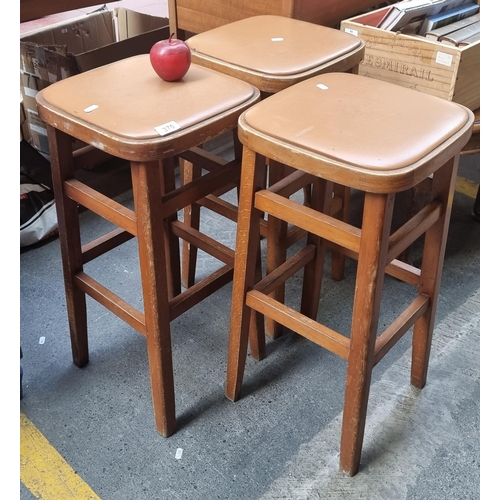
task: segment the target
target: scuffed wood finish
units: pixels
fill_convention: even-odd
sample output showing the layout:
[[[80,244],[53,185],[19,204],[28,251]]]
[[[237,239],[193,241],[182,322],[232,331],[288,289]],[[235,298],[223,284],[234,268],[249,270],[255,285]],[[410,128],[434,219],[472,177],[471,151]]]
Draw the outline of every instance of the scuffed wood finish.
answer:
[[[328,100],[318,95],[313,80],[282,91],[278,99],[268,98],[243,114],[239,121],[239,133],[244,149],[232,302],[226,390],[226,396],[235,402],[241,395],[251,315],[257,313],[275,321],[347,360],[346,386],[339,459],[339,469],[351,477],[359,471],[373,368],[407,332],[413,328],[411,383],[420,389],[425,385],[455,183],[460,152],[471,136],[474,114],[462,106],[387,84],[369,83],[364,77],[335,74],[327,82],[341,97],[343,105],[335,109],[335,94]],[[316,321],[320,298],[324,253],[326,245],[342,255],[358,259],[350,334],[344,334]],[[253,272],[256,256],[259,219],[262,213],[308,232],[307,242],[260,281]],[[400,304],[400,313],[383,332],[378,332],[385,274],[390,274],[414,286],[415,296],[409,304]],[[391,233],[396,193],[412,188],[428,177],[432,183],[429,201],[411,219]],[[384,121],[398,120],[398,125],[408,131],[409,120],[426,120],[431,109],[437,106],[447,108],[441,119],[420,129],[421,138],[411,137],[416,149],[407,157],[403,139],[397,142]],[[332,189],[338,187],[340,196],[348,196],[348,188],[365,191],[361,227],[355,227],[336,211],[345,202],[337,200],[336,209],[332,210]],[[260,154],[296,170],[272,186],[264,186],[262,165],[255,163]],[[300,312],[283,302],[283,296],[277,293],[291,277],[304,269],[303,288]],[[425,235],[421,269],[415,268],[397,260],[397,256],[422,235]],[[380,150],[373,165],[367,155],[360,155],[358,164],[353,160],[364,146],[363,141],[372,141],[367,151],[372,152],[374,136],[384,144],[397,144],[391,155]],[[293,189],[300,190],[304,179],[313,185],[310,207],[290,199]],[[395,100],[403,96],[414,97],[414,112],[409,114],[394,112]],[[365,110],[352,131],[343,124],[354,108]],[[308,104],[297,110],[290,107],[292,100],[298,107],[302,101]],[[328,147],[325,146],[325,130],[330,131]],[[339,129],[341,133],[336,142],[332,138]],[[377,100],[385,113],[375,109]],[[279,115],[281,126],[272,121]],[[406,112],[410,103],[405,98]],[[350,88],[359,89],[350,95]],[[393,169],[394,157],[399,160]]]
[[[57,82],[53,86],[63,86],[63,90],[44,89],[37,94],[39,112],[46,122],[49,135],[53,182],[57,213],[73,360],[78,367],[85,366],[89,360],[86,294],[146,337],[154,415],[157,431],[164,437],[176,431],[174,386],[170,329],[173,320],[232,280],[235,251],[178,219],[177,212],[207,196],[232,189],[239,180],[241,161],[227,162],[196,147],[206,140],[236,128],[239,114],[259,100],[259,91],[250,85],[201,68],[193,68],[194,76],[185,80],[181,91],[176,94],[175,84],[169,85],[154,75],[147,56],[129,59]],[[131,210],[75,178],[75,168],[71,145],[72,137],[76,137],[120,158],[130,161],[134,204]],[[144,312],[137,309],[85,272],[84,265],[134,237],[137,238]],[[181,287],[180,239],[222,261],[220,268],[185,290]],[[81,247],[78,205],[88,209],[113,224],[116,228]],[[174,156],[187,150],[189,161],[209,172],[192,178],[176,188]],[[155,128],[165,122],[165,112],[176,113],[184,120],[174,133],[161,135]],[[99,116],[84,111],[89,102],[99,103],[95,109],[111,106]],[[262,351],[262,336],[251,342],[258,357]],[[110,95],[108,86],[120,75],[125,77],[121,85],[114,86]],[[207,87],[202,95],[191,89],[204,81]],[[132,106],[119,120],[116,116],[127,106]],[[131,104],[130,93],[139,91]]]

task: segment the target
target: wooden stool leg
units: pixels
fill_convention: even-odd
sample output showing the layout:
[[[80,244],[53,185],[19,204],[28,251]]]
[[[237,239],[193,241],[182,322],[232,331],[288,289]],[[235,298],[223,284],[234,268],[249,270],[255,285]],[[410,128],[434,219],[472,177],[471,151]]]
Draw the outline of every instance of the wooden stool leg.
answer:
[[[195,284],[195,278],[197,255],[198,249],[183,239],[182,246],[182,263],[181,280],[183,288],[188,288]],[[181,183],[184,185],[201,176],[201,167],[179,157]],[[183,209],[183,219],[186,224],[198,230],[200,225],[200,205],[195,203]]]
[[[177,220],[177,212],[167,217],[164,223],[165,228],[167,272],[169,297],[172,298],[181,293],[181,268],[179,242],[179,238],[175,236],[171,230],[171,223]],[[176,189],[175,182],[175,166],[173,156],[161,161],[161,170],[163,178],[162,184],[163,188],[162,194],[166,194]]]
[[[450,218],[458,166],[459,156],[457,156],[433,174],[432,195],[443,201],[444,212],[440,218],[425,234],[419,289],[419,294],[425,294],[431,298],[430,305],[426,313],[415,323],[413,333],[412,363],[411,374],[411,384],[419,388],[424,388],[426,381],[431,344],[440,285]]]
[[[143,294],[147,344],[154,411],[157,431],[165,437],[171,435],[176,430],[174,388],[170,331],[169,299],[167,279],[166,250],[166,241],[161,199],[162,183],[161,170],[157,162],[145,163],[133,163],[131,165],[135,212],[137,220],[137,235]]]
[[[308,233],[307,239],[307,243],[316,246],[316,253],[314,259],[304,267],[304,272],[301,303],[301,313],[312,319],[316,319],[318,310],[321,292],[321,287],[324,265],[324,260],[326,247],[322,240],[322,238],[313,233]],[[333,184],[320,178],[316,178],[312,184],[312,190],[310,204],[312,209],[316,210],[322,213],[329,214],[331,203]]]
[[[73,362],[76,366],[81,367],[85,366],[89,360],[86,303],[85,293],[74,284],[74,275],[83,271],[83,265],[78,208],[77,203],[73,201],[64,194],[64,182],[74,178],[74,172],[71,137],[47,125],[49,144],[51,155],[51,167],[54,193],[58,221],[58,227],[62,261],[71,342]]]
[[[259,361],[266,357],[265,330],[265,322],[264,317],[261,313],[257,313],[254,309],[251,312],[249,333],[250,351],[253,358]],[[260,244],[259,245],[257,256],[255,270],[255,278],[254,282],[256,283],[262,280],[262,258]]]
[[[362,229],[356,283],[348,364],[340,450],[340,470],[351,476],[356,474],[359,468],[366,416],[371,377],[374,359],[374,349],[377,331],[385,267],[394,201],[394,195],[366,193],[363,214]]]
[[[332,205],[336,205],[340,202],[341,206],[340,211],[336,211],[333,216],[342,221],[348,223],[349,221],[350,199],[350,188],[339,184],[335,183],[333,189],[334,196],[332,201]],[[344,278],[346,256],[340,252],[332,250],[331,273],[332,278],[339,281]]]
[[[267,242],[266,269],[267,275],[286,261],[287,239],[288,226],[286,222],[272,216],[268,216]],[[289,168],[282,164],[269,159],[269,180],[268,178],[269,187],[284,178]],[[266,334],[272,338],[277,338],[281,336],[283,332],[283,326],[272,319],[266,317]],[[281,286],[268,295],[272,298],[280,302],[284,303],[285,295],[285,287]]]
[[[256,274],[256,265],[260,250],[260,224],[261,212],[253,209],[254,201],[254,193],[259,189],[265,188],[266,178],[266,168],[264,159],[247,148],[243,148],[243,160],[238,217],[232,299],[230,322],[226,385],[226,396],[233,401],[239,400],[247,353],[251,314],[251,310],[246,304],[246,291],[255,284]],[[262,339],[263,335],[257,337]]]

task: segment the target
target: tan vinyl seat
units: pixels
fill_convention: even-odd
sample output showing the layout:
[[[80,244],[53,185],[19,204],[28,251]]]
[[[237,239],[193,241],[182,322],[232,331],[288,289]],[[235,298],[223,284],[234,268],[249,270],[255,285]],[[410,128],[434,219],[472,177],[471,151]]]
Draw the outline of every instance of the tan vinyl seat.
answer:
[[[340,470],[353,476],[359,469],[372,370],[402,336],[413,326],[413,344],[411,383],[421,389],[425,385],[455,183],[460,152],[471,136],[474,114],[465,107],[436,97],[377,80],[345,73],[330,73],[314,77],[275,94],[245,111],[239,119],[239,137],[244,147],[240,193],[240,220],[238,224],[231,315],[226,394],[233,402],[241,396],[251,314],[255,313],[269,317],[348,361],[340,450]],[[357,268],[350,334],[340,333],[316,321],[320,300],[325,249],[327,245],[357,260]],[[260,250],[258,221],[264,212],[308,232],[307,241],[283,264],[261,280],[254,276]],[[411,304],[400,304],[400,315],[383,331],[379,331],[379,317],[385,273],[416,287]],[[416,186],[432,174],[432,195],[428,203],[412,218],[391,234],[395,194]],[[364,204],[361,228],[331,217],[330,202],[333,182],[364,192]],[[300,312],[269,294],[303,268],[302,298]],[[395,259],[405,248],[423,233],[425,238],[421,267],[417,269]],[[267,187],[264,157],[288,165],[297,170],[274,185]],[[313,186],[310,208],[288,198],[290,194],[310,182]],[[264,332],[260,331],[257,338],[264,344]],[[333,280],[322,286],[336,286]]]

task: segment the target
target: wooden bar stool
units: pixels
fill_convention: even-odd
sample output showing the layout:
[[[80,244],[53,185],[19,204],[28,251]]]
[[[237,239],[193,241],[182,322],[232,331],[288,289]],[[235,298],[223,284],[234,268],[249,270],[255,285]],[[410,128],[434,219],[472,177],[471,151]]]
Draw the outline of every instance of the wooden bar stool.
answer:
[[[73,362],[81,368],[89,362],[86,302],[86,295],[90,296],[146,337],[156,426],[160,435],[167,436],[175,432],[175,409],[170,332],[170,322],[232,279],[234,260],[233,250],[177,220],[177,211],[218,189],[239,183],[240,159],[230,162],[207,156],[196,146],[211,138],[236,128],[239,114],[260,99],[259,90],[247,83],[193,64],[184,78],[177,82],[165,82],[155,74],[147,54],[119,61],[60,81],[39,92],[36,97],[40,115],[47,125],[71,339]],[[70,143],[73,136],[116,157],[130,161],[134,204],[133,211],[76,179]],[[137,238],[141,277],[144,312],[137,310],[84,271],[84,265],[134,237]],[[188,240],[223,262],[222,266],[190,289],[181,292],[179,238]],[[82,246],[78,212],[78,203],[117,226],[112,232]],[[175,189],[174,156],[187,150],[195,160],[209,169],[209,173],[180,188]]]
[[[243,145],[243,156],[230,329],[226,394],[233,402],[240,397],[246,357],[250,314],[256,312],[266,315],[348,361],[339,468],[350,475],[356,474],[359,467],[372,369],[408,330],[413,326],[413,347],[411,383],[420,389],[425,385],[453,195],[460,151],[470,138],[474,115],[470,110],[457,104],[385,82],[345,73],[329,73],[309,79],[264,100],[243,113],[239,120],[239,137]],[[320,295],[326,242],[357,261],[357,273],[350,335],[344,335],[316,321]],[[254,271],[260,249],[258,221],[263,212],[309,231],[307,241],[299,251],[262,280],[256,280]],[[385,331],[377,332],[384,276],[386,272],[415,286],[415,298]],[[395,194],[414,186],[432,174],[433,183],[431,200],[417,215],[390,234]],[[365,192],[364,210],[360,229],[333,217],[329,211],[332,182]],[[304,268],[300,312],[270,296],[270,292]],[[423,233],[425,238],[421,269],[412,268],[394,259],[402,250]],[[297,170],[271,187],[266,187],[264,157],[289,165]],[[314,184],[310,208],[289,199],[290,194],[306,183]]]
[[[335,29],[291,18],[273,15],[261,15],[246,18],[197,34],[186,41],[192,51],[192,60],[197,64],[235,77],[250,83],[260,89],[262,99],[310,77],[327,72],[358,72],[358,67],[364,55],[365,44],[360,38]],[[271,216],[267,221],[263,221],[262,235],[267,237],[267,272],[270,272],[285,260],[287,248],[305,234],[296,227],[287,232],[287,226]],[[183,286],[191,286],[195,281],[196,249],[184,242],[183,253]],[[200,206],[209,206],[214,210],[216,204],[221,202],[213,195],[184,210],[184,219],[195,227],[199,224]],[[334,205],[332,209],[340,219],[347,220],[349,206],[344,201],[344,187],[336,185]],[[269,164],[269,184],[273,184],[285,175],[287,167],[270,159]],[[200,167],[183,161],[183,178],[187,182],[200,173]],[[267,333],[275,339],[282,333],[282,326],[268,319]],[[272,293],[281,300],[285,289],[279,287]],[[220,208],[227,217],[231,208],[225,201]],[[237,218],[237,208],[233,205],[233,219]],[[304,192],[306,204],[308,190]]]

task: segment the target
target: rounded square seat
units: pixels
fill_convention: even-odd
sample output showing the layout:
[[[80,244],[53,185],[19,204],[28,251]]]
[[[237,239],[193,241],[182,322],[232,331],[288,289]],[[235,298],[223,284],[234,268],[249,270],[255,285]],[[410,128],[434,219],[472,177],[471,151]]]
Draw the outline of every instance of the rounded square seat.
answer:
[[[422,160],[431,152],[438,152],[440,146],[450,140],[470,122],[474,115],[466,108],[430,95],[370,78],[344,73],[328,73],[311,78],[266,99],[244,112],[240,118],[240,140],[254,150],[271,158],[287,158],[285,163],[351,187],[380,192],[392,192],[406,189],[415,184],[414,174]],[[315,158],[314,173],[310,166],[310,156]],[[418,174],[424,179],[429,173],[425,170]]]
[[[192,58],[195,63],[238,77],[255,85],[262,91],[276,92],[306,78],[328,71],[346,71],[356,66],[363,59],[365,43],[357,37],[335,29],[285,17],[270,15],[262,15],[247,18],[227,24],[189,38],[186,42],[192,50]]]
[[[170,147],[172,155],[195,145],[234,126],[234,119],[244,109],[259,99],[259,91],[250,84],[212,70],[192,64],[184,78],[175,82],[167,82],[158,77],[151,65],[149,55],[145,54],[94,69],[55,83],[37,95],[41,116],[46,121],[57,125],[63,123],[66,131],[75,137],[84,141],[88,138],[88,131],[92,130],[92,144],[116,156],[130,160],[148,160],[163,157]],[[194,141],[190,139],[188,145],[179,138],[195,133],[203,134]]]

